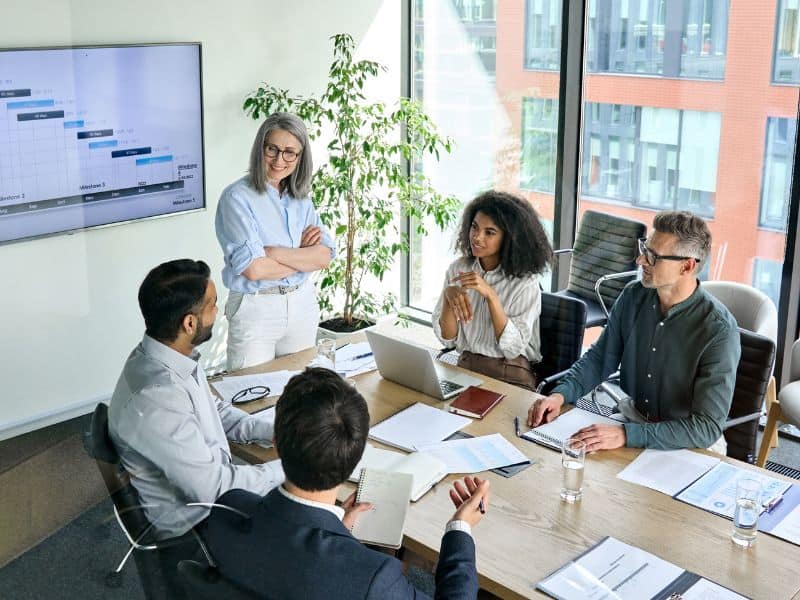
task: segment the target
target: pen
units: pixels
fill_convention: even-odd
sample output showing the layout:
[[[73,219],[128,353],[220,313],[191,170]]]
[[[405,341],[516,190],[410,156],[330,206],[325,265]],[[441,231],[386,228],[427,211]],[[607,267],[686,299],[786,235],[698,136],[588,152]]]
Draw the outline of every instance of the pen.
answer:
[[[479,509],[481,514],[485,514],[485,508],[483,499],[481,498],[480,502],[479,503]]]
[[[365,358],[373,355],[373,353],[371,351],[369,352],[352,357],[350,360],[356,360]]]
[[[515,416],[514,419],[515,432],[517,437],[520,437],[520,429],[519,418]]]

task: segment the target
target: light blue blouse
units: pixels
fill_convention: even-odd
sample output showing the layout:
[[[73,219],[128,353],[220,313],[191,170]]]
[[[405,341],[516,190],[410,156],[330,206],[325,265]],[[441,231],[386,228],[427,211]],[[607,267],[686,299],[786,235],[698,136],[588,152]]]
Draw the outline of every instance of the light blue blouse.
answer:
[[[222,193],[218,204],[215,223],[216,235],[224,254],[225,264],[222,273],[223,283],[229,290],[244,293],[251,293],[272,287],[298,285],[306,281],[310,273],[297,272],[283,279],[250,281],[241,274],[254,259],[265,256],[264,247],[275,246],[290,248],[299,248],[303,230],[309,225],[322,226],[322,244],[330,248],[333,257],[336,251],[332,238],[322,225],[310,198],[295,199],[286,192],[281,194],[269,184],[265,193],[259,193],[252,188],[245,176],[227,187]]]

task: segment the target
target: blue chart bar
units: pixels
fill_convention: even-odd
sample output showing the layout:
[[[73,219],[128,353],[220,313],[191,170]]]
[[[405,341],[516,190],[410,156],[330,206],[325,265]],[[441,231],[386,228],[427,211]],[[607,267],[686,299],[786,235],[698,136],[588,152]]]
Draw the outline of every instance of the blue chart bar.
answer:
[[[163,155],[165,156],[152,157],[140,159],[136,159],[136,166],[157,163],[170,162],[174,159],[172,155]]]
[[[75,120],[73,121],[64,121],[63,125],[65,129],[68,128],[80,128],[84,126],[84,121],[82,120]]]
[[[107,141],[89,142],[88,145],[88,149],[96,149],[112,147],[116,147],[118,144],[118,140],[105,140]]]
[[[10,109],[39,108],[46,107],[54,107],[54,99],[47,99],[45,100],[35,100],[19,101],[7,102],[7,108]]]
[[[112,158],[118,158],[146,154],[151,154],[152,150],[151,147],[143,147],[141,148],[134,148],[123,150],[118,150],[112,151]]]

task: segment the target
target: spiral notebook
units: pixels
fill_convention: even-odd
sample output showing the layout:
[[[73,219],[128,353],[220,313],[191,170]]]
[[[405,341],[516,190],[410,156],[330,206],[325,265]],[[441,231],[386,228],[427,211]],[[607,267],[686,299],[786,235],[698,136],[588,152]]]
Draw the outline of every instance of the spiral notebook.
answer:
[[[605,424],[620,425],[620,422],[576,407],[562,414],[556,419],[550,423],[541,425],[521,435],[523,438],[560,451],[564,441],[569,438],[579,430],[593,424]]]
[[[372,510],[360,513],[351,531],[356,538],[365,543],[397,549],[401,546],[405,521],[410,501],[413,482],[413,476],[407,473],[391,472],[363,468],[359,480],[356,502],[369,502],[373,504]]]

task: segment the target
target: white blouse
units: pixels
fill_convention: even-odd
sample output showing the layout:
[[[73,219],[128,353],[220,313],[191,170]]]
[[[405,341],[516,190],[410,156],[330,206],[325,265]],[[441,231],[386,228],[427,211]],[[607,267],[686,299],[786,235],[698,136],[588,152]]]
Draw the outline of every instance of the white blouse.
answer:
[[[459,272],[476,271],[496,291],[508,319],[506,326],[497,340],[487,301],[474,290],[466,290],[472,306],[473,318],[469,323],[459,322],[457,336],[451,340],[443,337],[439,321],[443,311],[444,290],[440,296],[432,316],[432,323],[435,334],[445,347],[492,357],[512,359],[524,354],[531,362],[536,363],[541,360],[539,321],[541,310],[541,296],[537,275],[514,278],[506,276],[501,265],[491,271],[484,271],[478,259],[459,258],[448,267],[443,289],[450,285]]]

